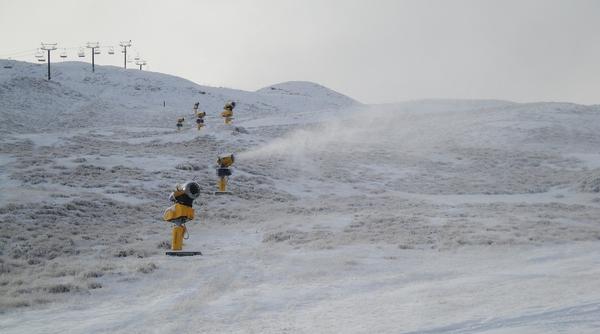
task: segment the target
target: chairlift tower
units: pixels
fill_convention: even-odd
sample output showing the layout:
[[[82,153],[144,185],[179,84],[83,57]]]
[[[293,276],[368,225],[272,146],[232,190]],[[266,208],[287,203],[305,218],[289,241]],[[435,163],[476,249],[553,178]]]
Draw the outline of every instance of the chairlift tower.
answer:
[[[56,50],[57,48],[57,43],[43,43],[42,41],[40,50],[46,50],[47,52],[48,75],[48,79],[50,82],[51,78],[51,73],[50,69],[51,59],[50,60],[51,51]]]
[[[96,53],[96,49],[100,47],[99,42],[88,42],[86,47],[91,49],[92,63],[92,72],[95,72],[95,59],[94,57]]]
[[[127,66],[127,48],[132,46],[132,41],[130,40],[128,41],[122,41],[118,44],[122,47],[123,47],[124,59],[124,67],[126,70]]]
[[[141,59],[135,62],[136,65],[139,65],[139,69],[142,70],[142,66],[148,65],[146,64],[148,63],[144,60]]]

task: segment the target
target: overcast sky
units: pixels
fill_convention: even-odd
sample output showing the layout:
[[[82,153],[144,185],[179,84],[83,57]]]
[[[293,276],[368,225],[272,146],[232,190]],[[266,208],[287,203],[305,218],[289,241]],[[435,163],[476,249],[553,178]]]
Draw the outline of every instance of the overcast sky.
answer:
[[[504,0],[373,1],[327,0],[259,0],[247,1],[149,0],[145,1],[107,0],[0,0],[0,58],[8,54],[36,48],[41,41],[58,42],[60,47],[76,47],[88,41],[98,41],[103,45],[118,45],[119,40],[131,39],[137,52],[149,62],[149,70],[178,75],[201,84],[253,90],[278,82],[300,80],[317,82],[367,103],[382,103],[424,98],[492,98],[519,101],[568,101],[589,104],[600,103],[600,1]],[[99,64],[122,64],[122,55],[118,53],[114,56],[102,55],[96,59]],[[33,61],[32,55],[12,58]],[[69,50],[69,56],[75,56],[76,50]]]

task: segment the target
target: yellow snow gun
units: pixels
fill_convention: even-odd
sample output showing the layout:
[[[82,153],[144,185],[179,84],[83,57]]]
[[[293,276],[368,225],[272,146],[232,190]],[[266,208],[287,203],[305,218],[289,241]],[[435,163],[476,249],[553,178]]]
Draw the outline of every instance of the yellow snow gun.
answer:
[[[218,195],[223,194],[231,194],[227,191],[228,177],[232,175],[232,171],[230,167],[234,164],[235,158],[233,154],[229,153],[230,154],[225,154],[218,156],[217,162],[218,166],[217,168],[218,184],[218,191],[214,193]]]
[[[163,216],[164,220],[173,224],[172,235],[171,252],[165,253],[168,255],[187,256],[192,255],[201,255],[201,252],[181,252],[183,245],[183,240],[187,231],[185,224],[189,221],[194,219],[195,213],[193,206],[194,200],[198,198],[200,194],[200,186],[195,182],[188,182],[183,185],[176,184],[175,190],[169,195],[169,200],[175,203],[164,211]]]
[[[228,102],[224,107],[224,109],[221,115],[224,119],[224,123],[227,124],[231,124],[231,122],[233,118],[233,108],[234,110],[236,104],[232,101],[233,102]]]

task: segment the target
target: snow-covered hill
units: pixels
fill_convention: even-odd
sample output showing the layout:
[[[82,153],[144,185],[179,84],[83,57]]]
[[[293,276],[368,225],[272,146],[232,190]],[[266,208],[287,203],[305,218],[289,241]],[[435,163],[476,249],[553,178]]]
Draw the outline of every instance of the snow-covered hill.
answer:
[[[282,100],[299,98],[308,101],[313,101],[313,103],[322,108],[323,104],[324,103],[332,108],[341,107],[349,107],[358,104],[358,102],[344,95],[334,91],[316,83],[300,81],[291,81],[273,85],[257,90],[258,93],[265,94],[272,96],[283,95]]]
[[[22,63],[0,74],[0,297],[0,333],[91,333],[195,333],[199,332],[258,333],[595,333],[600,326],[600,222],[600,107],[561,103],[516,103],[505,101],[426,100],[384,105],[363,105],[316,84],[292,81],[251,92],[202,86],[165,74],[98,66],[95,74],[89,73],[89,65],[68,62],[55,67],[52,83],[43,80],[44,66]],[[163,256],[170,239],[170,226],[160,220],[173,184],[195,179],[202,187],[195,220],[187,224],[190,235],[184,249],[203,251],[203,257],[173,258]],[[238,154],[230,182],[231,196],[214,196],[216,154],[227,151]],[[196,100],[209,115],[206,128],[199,133],[190,122],[178,133],[172,120],[190,114]],[[239,102],[233,126],[225,126],[218,115],[226,99]]]
[[[295,94],[283,97],[264,90],[252,92],[231,89],[202,86],[181,78],[159,73],[123,69],[111,66],[96,66],[96,71],[92,74],[90,65],[82,62],[63,62],[52,65],[52,81],[45,80],[46,67],[43,65],[12,61],[13,68],[0,70],[0,100],[4,102],[0,111],[3,120],[0,129],[3,133],[42,131],[89,126],[127,125],[132,126],[161,126],[168,122],[173,123],[177,117],[191,116],[192,104],[200,101],[201,108],[207,112],[209,117],[217,118],[225,102],[232,100],[237,102],[236,117],[240,120],[291,112],[346,108],[360,103],[317,84],[302,82],[280,84]]]

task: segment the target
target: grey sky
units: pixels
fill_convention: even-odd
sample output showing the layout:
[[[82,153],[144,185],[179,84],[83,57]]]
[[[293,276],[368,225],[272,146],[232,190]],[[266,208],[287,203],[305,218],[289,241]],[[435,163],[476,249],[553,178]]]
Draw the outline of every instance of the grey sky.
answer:
[[[65,47],[76,47],[88,41],[98,41],[103,45],[116,45],[119,40],[132,39],[136,49],[149,63],[149,69],[181,76],[202,84],[254,90],[270,84],[291,80],[306,80],[318,82],[367,103],[390,102],[421,98],[494,98],[521,101],[569,101],[588,104],[600,103],[600,1],[452,0],[426,1],[330,1],[326,0],[294,1],[280,0],[262,1],[200,1],[170,0],[166,1],[58,0],[47,1],[0,0],[0,55],[35,48],[42,41],[54,41]],[[97,60],[99,64],[122,64],[122,55],[110,56],[103,54]],[[34,61],[31,56],[13,58]]]

